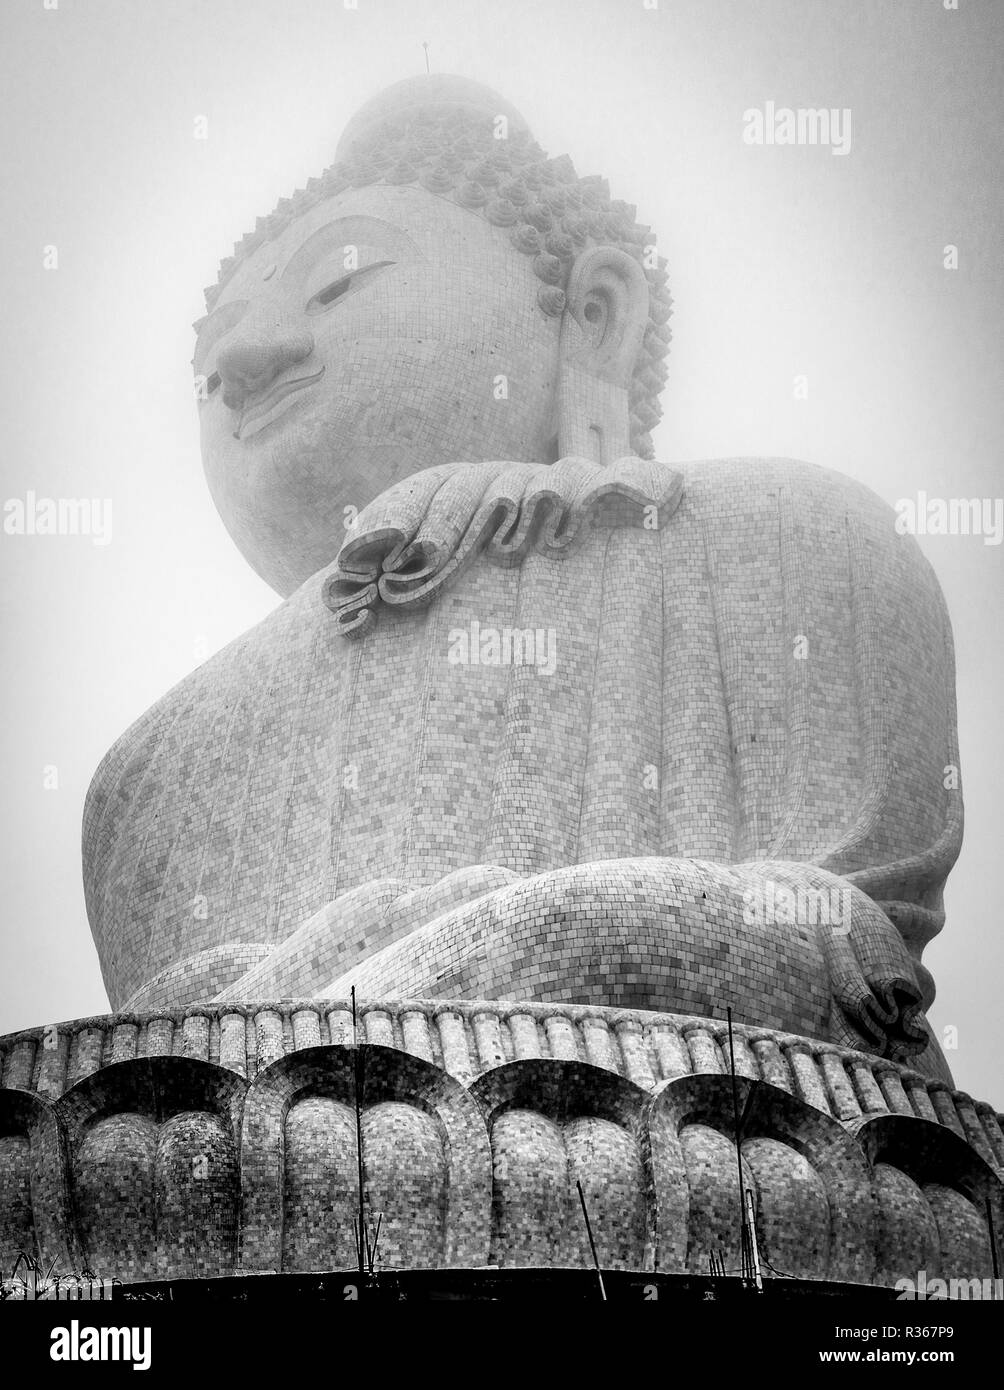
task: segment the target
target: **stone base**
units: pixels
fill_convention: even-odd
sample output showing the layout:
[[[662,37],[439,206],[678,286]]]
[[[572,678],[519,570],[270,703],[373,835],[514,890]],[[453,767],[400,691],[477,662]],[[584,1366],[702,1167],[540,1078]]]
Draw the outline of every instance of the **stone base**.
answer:
[[[582,1268],[592,1263],[575,1183],[581,1180],[600,1261],[606,1269],[706,1275],[711,1254],[738,1270],[738,1197],[727,1032],[720,1021],[601,1007],[485,1001],[379,1001],[360,1006],[357,1036],[344,1000],[189,1006],[170,1013],[118,1014],[0,1037],[0,1261],[6,1278],[20,1250],[61,1268],[129,1282],[276,1272],[328,1271],[355,1268],[358,1197],[355,1093],[359,1077],[366,1219],[372,1236],[380,1219],[377,1269]],[[1004,1230],[1004,1134],[993,1108],[898,1065],[869,1055],[771,1030],[736,1026],[734,1038],[745,1186],[753,1190],[764,1275],[883,1286],[902,1278],[992,1277],[987,1201],[999,1236]]]
[[[121,1302],[166,1302],[187,1304],[190,1318],[207,1305],[227,1304],[229,1315],[247,1310],[247,1305],[268,1305],[273,1312],[278,1301],[343,1304],[347,1302],[386,1303],[449,1301],[535,1304],[590,1303],[606,1300],[620,1303],[683,1302],[693,1304],[724,1301],[733,1320],[764,1313],[762,1297],[750,1308],[750,1280],[647,1271],[602,1270],[603,1292],[599,1288],[595,1269],[548,1267],[395,1270],[360,1275],[358,1270],[319,1273],[234,1275],[211,1279],[170,1279],[115,1286],[110,1293],[117,1307]],[[849,1300],[856,1312],[865,1298],[871,1306],[897,1301],[899,1292],[883,1287],[788,1278],[764,1278],[759,1292],[772,1303],[826,1299]]]

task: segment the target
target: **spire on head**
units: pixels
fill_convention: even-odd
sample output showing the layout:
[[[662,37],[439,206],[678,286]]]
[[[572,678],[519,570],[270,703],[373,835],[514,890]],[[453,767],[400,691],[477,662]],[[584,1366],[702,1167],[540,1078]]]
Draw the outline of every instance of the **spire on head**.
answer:
[[[671,305],[664,259],[655,256],[651,228],[635,223],[635,207],[610,198],[607,181],[597,176],[579,178],[568,155],[549,160],[518,111],[492,90],[460,77],[435,74],[410,78],[389,87],[368,102],[350,120],[337,147],[335,164],[280,204],[235,246],[234,255],[221,262],[219,283],[205,292],[209,309],[241,260],[315,204],[352,188],[375,184],[416,184],[483,217],[507,235],[516,250],[531,257],[540,284],[536,303],[546,315],[563,313],[568,276],[577,254],[591,245],[615,245],[641,263],[649,286],[649,321],[634,370],[630,395],[631,446],[643,457],[652,457],[650,432],[662,414],[657,400],[667,375],[664,359],[669,350]]]

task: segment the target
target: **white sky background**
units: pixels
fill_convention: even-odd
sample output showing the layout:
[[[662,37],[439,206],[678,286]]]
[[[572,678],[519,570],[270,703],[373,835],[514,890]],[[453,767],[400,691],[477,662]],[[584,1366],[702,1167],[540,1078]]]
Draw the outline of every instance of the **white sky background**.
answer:
[[[223,530],[202,477],[189,363],[203,288],[255,218],[329,164],[346,118],[377,89],[424,69],[424,39],[435,71],[457,72],[495,87],[520,110],[549,154],[570,153],[580,173],[601,173],[658,233],[676,303],[671,371],[656,451],[669,461],[740,454],[801,457],[860,478],[891,503],[903,496],[998,497],[1004,494],[1002,202],[1004,3],[962,0],[952,13],[938,0],[665,0],[652,12],[634,0],[364,0],[354,12],[335,0],[155,0],[4,0],[0,57],[3,223],[0,495],[112,498],[114,541],[102,549],[85,538],[0,536],[0,617],[4,666],[0,819],[0,1032],[108,1010],[84,911],[78,847],[83,796],[99,759],[128,724],[202,660],[264,616],[279,600],[254,576]],[[1003,1108],[1000,923],[1002,732],[999,716],[1004,549],[971,536],[921,539],[946,592],[957,648],[966,843],[947,890],[948,926],[925,956],[940,986],[931,1023],[958,1028],[958,1048],[947,1053],[959,1086]],[[742,113],[771,99],[779,105],[852,109],[852,151],[744,145]],[[943,269],[945,244],[959,245],[960,269]],[[793,400],[793,376],[808,375],[809,400]],[[42,269],[46,244],[58,246],[59,270]],[[59,790],[43,790],[44,766],[58,767]],[[208,117],[208,141],[192,138],[196,116]]]

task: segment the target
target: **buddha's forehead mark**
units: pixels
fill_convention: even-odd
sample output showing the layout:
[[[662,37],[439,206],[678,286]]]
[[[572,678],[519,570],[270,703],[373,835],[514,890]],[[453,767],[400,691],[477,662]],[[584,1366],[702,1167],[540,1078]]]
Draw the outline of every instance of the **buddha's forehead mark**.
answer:
[[[336,218],[322,226],[294,251],[281,273],[281,280],[294,279],[303,274],[325,256],[332,253],[343,254],[348,246],[375,247],[385,258],[396,260],[422,258],[422,252],[415,242],[398,226],[381,218],[368,215],[356,214]]]

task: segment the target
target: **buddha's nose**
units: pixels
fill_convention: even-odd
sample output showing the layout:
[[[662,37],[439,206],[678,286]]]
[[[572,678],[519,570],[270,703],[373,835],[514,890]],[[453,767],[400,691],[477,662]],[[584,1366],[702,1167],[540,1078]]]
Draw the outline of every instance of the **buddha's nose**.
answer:
[[[270,383],[285,370],[308,357],[314,348],[314,337],[308,332],[259,323],[237,330],[220,350],[217,359],[217,366],[223,385],[223,402],[230,408],[239,409],[248,397],[267,388]]]

